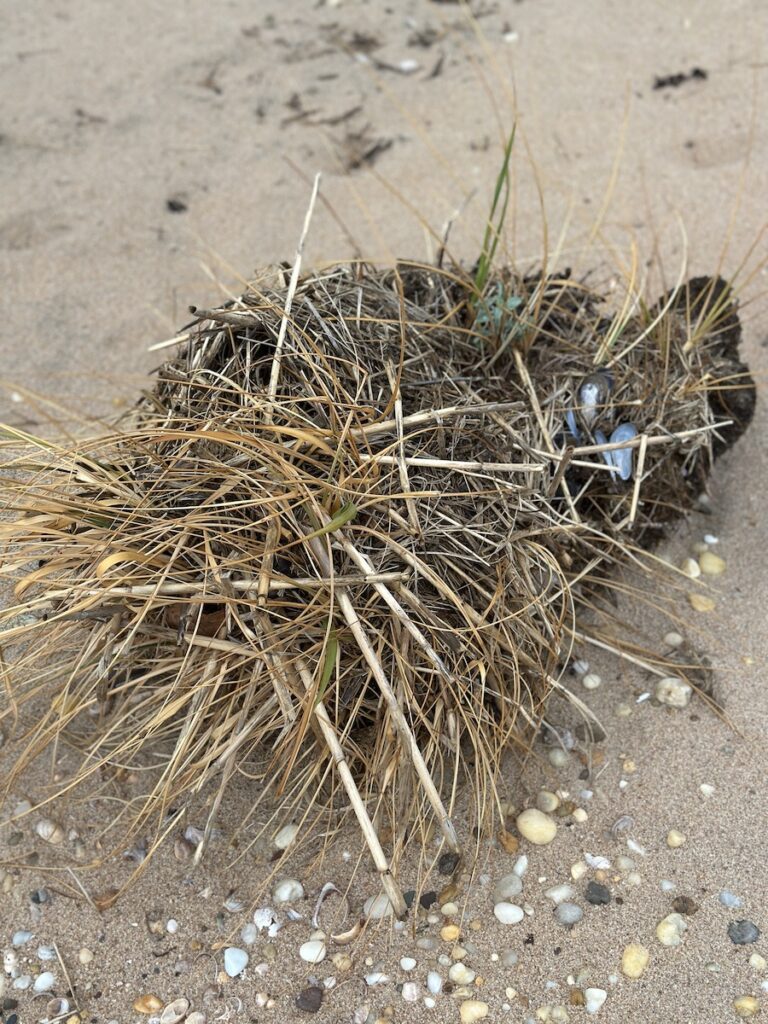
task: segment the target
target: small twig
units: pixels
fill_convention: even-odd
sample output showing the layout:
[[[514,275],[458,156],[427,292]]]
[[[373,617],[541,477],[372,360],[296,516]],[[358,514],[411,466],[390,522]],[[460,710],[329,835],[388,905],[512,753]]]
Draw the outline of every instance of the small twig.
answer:
[[[283,351],[293,300],[299,280],[304,247],[318,194],[321,177],[319,171],[315,177],[309,205],[304,221],[286,297],[285,304],[277,339],[273,359],[267,395],[268,404],[264,412],[264,420],[267,424],[272,422],[272,409],[275,399],[280,373]]]

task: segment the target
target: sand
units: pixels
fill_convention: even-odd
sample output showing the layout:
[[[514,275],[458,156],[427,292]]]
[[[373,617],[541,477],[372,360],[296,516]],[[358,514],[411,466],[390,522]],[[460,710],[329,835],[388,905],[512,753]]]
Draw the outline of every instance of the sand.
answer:
[[[654,257],[672,284],[685,251],[691,273],[736,272],[763,228],[768,180],[764,51],[768,12],[758,0],[680,5],[532,2],[475,5],[480,39],[456,3],[245,3],[110,4],[81,0],[76,6],[37,2],[6,9],[0,62],[0,261],[3,291],[1,419],[28,430],[43,430],[54,411],[31,394],[45,395],[80,415],[110,415],[131,400],[158,358],[146,349],[181,326],[188,304],[205,305],[233,290],[259,265],[293,256],[313,174],[322,170],[324,198],[311,227],[307,263],[362,253],[373,259],[434,255],[434,232],[462,208],[450,238],[456,256],[472,259],[514,99],[519,117],[514,225],[507,243],[509,257],[536,264],[545,245],[536,175],[545,201],[549,250],[569,225],[558,264],[587,269],[625,260],[634,238],[640,275]],[[490,1021],[522,1021],[542,1007],[568,1003],[570,975],[609,992],[600,1021],[726,1022],[736,1019],[732,1000],[751,993],[768,1006],[750,956],[767,945],[735,946],[726,935],[728,922],[743,916],[766,929],[765,810],[768,627],[765,406],[761,400],[750,432],[719,464],[712,482],[713,514],[692,516],[660,553],[677,561],[705,533],[716,534],[728,571],[712,585],[716,611],[697,616],[679,595],[680,623],[695,650],[711,658],[730,726],[697,701],[682,713],[635,702],[650,681],[607,656],[588,656],[604,685],[584,696],[609,733],[591,779],[580,779],[578,758],[556,773],[544,759],[521,776],[510,768],[509,797],[519,806],[532,802],[540,785],[567,789],[589,816],[530,853],[525,896],[535,913],[519,926],[496,923],[484,872],[496,879],[516,862],[491,839],[481,840],[476,875],[464,877],[458,900]],[[46,871],[65,856],[33,839],[26,819],[19,848],[0,843],[9,879],[0,898],[0,942],[27,927],[36,937],[17,952],[38,973],[37,946],[56,944],[74,986],[84,1022],[138,1020],[132,1004],[141,994],[188,997],[210,1020],[293,1020],[307,1017],[292,1002],[311,976],[337,978],[315,1019],[348,1022],[363,1004],[398,1021],[457,1021],[457,1000],[441,993],[434,1008],[404,1002],[395,985],[409,979],[397,962],[411,953],[419,962],[411,977],[422,984],[436,954],[416,949],[414,935],[382,929],[348,951],[355,962],[345,973],[328,961],[312,969],[298,958],[315,894],[326,879],[343,887],[354,873],[340,852],[360,849],[354,831],[338,837],[319,870],[299,855],[293,869],[306,885],[305,919],[252,946],[247,976],[219,985],[223,952],[213,948],[248,918],[221,908],[231,890],[250,907],[268,870],[249,853],[234,865],[226,844],[250,806],[247,780],[240,781],[226,810],[217,851],[194,871],[164,848],[126,898],[99,914],[70,877]],[[565,880],[584,852],[615,858],[630,851],[605,833],[620,815],[632,816],[639,886],[609,870],[610,906],[589,906],[575,882],[585,918],[570,932],[556,922],[542,890]],[[768,330],[762,268],[744,288],[745,353],[763,390]],[[72,801],[56,812],[95,855],[108,807]],[[663,948],[654,931],[679,895],[699,904],[679,949]],[[125,880],[134,864],[124,861],[76,876],[93,898]],[[640,981],[617,979],[622,948],[631,941],[650,948],[650,964]],[[22,1021],[44,1016],[46,1001],[9,987]],[[659,642],[666,626],[651,613],[621,608]],[[47,766],[38,766],[15,799],[44,794]],[[353,881],[353,906],[376,889],[365,864]],[[145,913],[179,922],[176,934],[150,935]],[[655,78],[696,69],[707,73],[655,90]],[[744,910],[727,910],[716,898],[723,888],[743,897]],[[366,987],[366,956],[392,980]],[[53,897],[35,913],[28,894],[45,885]],[[19,851],[39,853],[37,867],[18,868]],[[520,955],[514,968],[491,959],[507,949]],[[677,850],[665,844],[670,828],[687,837]]]

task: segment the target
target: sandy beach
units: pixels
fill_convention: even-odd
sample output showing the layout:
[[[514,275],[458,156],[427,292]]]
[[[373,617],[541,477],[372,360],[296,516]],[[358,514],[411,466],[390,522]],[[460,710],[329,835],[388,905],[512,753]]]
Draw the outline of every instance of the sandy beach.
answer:
[[[254,909],[270,905],[270,850],[248,848],[253,793],[242,777],[228,798],[210,855],[195,867],[166,844],[124,897],[104,911],[98,901],[126,882],[137,862],[123,857],[90,871],[107,817],[139,791],[130,778],[111,804],[74,795],[48,811],[65,829],[61,845],[43,842],[30,815],[0,829],[0,946],[7,953],[0,994],[4,1024],[52,1018],[94,1024],[148,1020],[318,1022],[580,1021],[719,1024],[768,1013],[768,873],[765,869],[768,549],[765,377],[768,360],[765,248],[768,142],[766,114],[768,8],[756,0],[704,0],[676,5],[533,0],[465,5],[444,0],[278,2],[170,3],[36,0],[6,9],[0,51],[0,276],[2,286],[0,422],[37,434],[61,421],[76,429],[129,408],[162,357],[149,346],[175,336],[192,304],[205,307],[237,294],[257,268],[294,257],[314,175],[322,172],[321,192],[304,255],[306,267],[357,256],[386,264],[398,256],[432,260],[448,220],[452,255],[471,264],[477,252],[506,134],[516,120],[513,203],[504,256],[526,269],[550,262],[616,287],[633,265],[653,299],[677,280],[683,261],[691,274],[739,275],[744,357],[758,384],[758,408],[748,433],[716,464],[708,512],[694,512],[661,547],[659,556],[677,565],[705,538],[728,568],[705,584],[715,609],[696,613],[682,588],[672,598],[676,620],[620,602],[619,613],[662,651],[671,628],[713,666],[713,691],[728,720],[697,699],[680,711],[651,700],[655,680],[603,650],[579,650],[603,683],[587,690],[576,673],[568,682],[604,725],[605,739],[554,764],[541,743],[524,771],[513,762],[504,777],[510,806],[533,807],[542,788],[581,813],[559,819],[554,842],[507,851],[494,837],[480,837],[445,916],[437,902],[397,927],[390,917],[313,966],[300,958],[318,893],[326,881],[347,892],[352,915],[379,889],[353,826],[320,851],[304,848],[277,876],[300,880],[305,896],[278,911],[283,926],[272,935],[254,924]],[[66,750],[55,764],[42,757],[0,812],[3,822],[46,795],[52,771],[65,775],[74,762]],[[504,925],[493,916],[494,887],[514,870],[522,879],[523,922]],[[648,949],[649,962],[637,980],[621,972],[622,955],[632,943]],[[547,892],[561,884],[580,913],[569,920]],[[656,928],[671,913],[678,945],[661,942]],[[0,777],[19,749],[10,735],[0,749]],[[416,887],[425,867],[406,863],[402,888]],[[449,881],[437,866],[423,888],[440,893]],[[552,716],[568,724],[570,711],[553,697]]]

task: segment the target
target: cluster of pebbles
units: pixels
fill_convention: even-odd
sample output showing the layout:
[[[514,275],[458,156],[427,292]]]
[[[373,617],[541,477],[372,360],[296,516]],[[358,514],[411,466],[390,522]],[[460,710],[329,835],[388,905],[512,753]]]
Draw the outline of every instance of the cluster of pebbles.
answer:
[[[605,835],[604,850],[586,849],[554,878],[551,855],[565,831],[581,845],[596,834],[589,826],[592,789],[542,788],[525,808],[505,807],[506,826],[497,836],[501,870],[471,879],[455,853],[438,855],[437,871],[446,881],[440,891],[406,894],[411,909],[406,921],[396,921],[387,896],[374,894],[356,911],[334,884],[280,876],[272,887],[269,905],[249,909],[246,900],[231,892],[222,906],[240,924],[228,929],[229,939],[205,945],[189,937],[174,916],[148,911],[145,922],[151,934],[186,942],[191,952],[211,956],[216,962],[215,992],[237,992],[247,982],[250,1003],[280,1019],[332,1009],[335,988],[354,980],[362,997],[347,1019],[353,1024],[383,1024],[408,1019],[408,1004],[447,1013],[446,1019],[471,1022],[509,1018],[530,1024],[566,1022],[601,1013],[615,991],[652,973],[669,951],[685,944],[701,905],[689,895],[674,895],[676,884],[661,877],[656,883],[671,899],[671,911],[658,919],[651,934],[631,935],[616,953],[614,969],[601,977],[588,968],[549,978],[536,1000],[513,981],[525,947],[535,941],[535,923],[548,914],[562,936],[561,948],[580,959],[579,927],[585,916],[631,900],[649,881],[655,854],[663,850],[685,857],[686,835],[674,827],[658,837],[658,849],[644,847],[632,836],[633,820],[623,814]],[[31,996],[35,1020],[51,1023],[81,1024],[94,1018],[77,1003],[82,990],[70,988],[70,976],[50,933],[53,925],[45,910],[51,894],[40,888],[30,895],[30,924],[5,930],[0,995],[4,1024],[19,1024],[19,1001]],[[744,896],[715,886],[705,898],[718,909],[729,944],[745,948],[757,991],[732,993],[733,1019],[754,1017],[760,1010],[760,993],[768,993],[768,965],[757,947],[762,931],[748,915]],[[162,997],[150,988],[130,995],[124,1019],[146,1019],[149,1024],[199,1024],[228,1018],[207,1008],[208,991],[194,1003],[191,992]],[[693,690],[683,679],[669,675],[643,697],[674,710],[688,706]],[[576,766],[575,740],[565,731],[549,738],[548,762],[564,775]],[[80,840],[53,819],[39,818],[31,824],[36,840],[54,847]],[[697,552],[699,573],[715,577],[725,569],[724,559],[711,554],[717,538],[707,537]],[[270,984],[285,962],[304,983],[288,997]],[[288,822],[272,838],[277,856],[295,843],[301,826]],[[190,826],[175,844],[176,860],[187,859],[203,833]],[[383,925],[390,939],[385,955],[366,955],[366,937]],[[599,688],[601,680],[585,661],[576,661],[571,669],[587,690]],[[0,876],[4,900],[20,882],[20,873],[7,871]],[[76,954],[80,968],[92,969],[95,954],[85,946]],[[670,632],[663,639],[670,652],[685,645],[682,635]],[[698,787],[701,801],[716,798],[715,787],[704,782]],[[631,757],[622,762],[623,782],[638,769]],[[686,561],[682,571],[697,575]]]

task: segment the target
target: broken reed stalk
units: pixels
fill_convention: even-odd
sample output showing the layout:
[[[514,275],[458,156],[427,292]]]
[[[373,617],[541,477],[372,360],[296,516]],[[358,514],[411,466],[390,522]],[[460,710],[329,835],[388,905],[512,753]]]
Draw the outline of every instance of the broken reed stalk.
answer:
[[[448,847],[458,853],[472,816],[457,829],[448,812],[465,778],[486,808],[499,807],[496,789],[505,752],[529,749],[553,691],[586,710],[561,681],[575,639],[622,652],[582,625],[597,610],[610,570],[623,565],[654,571],[644,553],[693,502],[706,483],[714,455],[737,439],[750,419],[755,388],[738,356],[739,325],[730,289],[720,280],[698,279],[652,306],[630,301],[612,322],[597,294],[567,276],[522,276],[509,269],[490,274],[479,297],[473,273],[406,262],[386,271],[358,263],[300,275],[297,260],[291,280],[264,278],[232,305],[203,312],[171,342],[181,348],[157,373],[154,388],[110,433],[73,444],[36,439],[14,427],[4,428],[3,506],[16,517],[0,524],[4,579],[15,586],[16,600],[0,614],[5,685],[11,692],[0,726],[10,730],[22,714],[25,733],[6,793],[40,752],[63,743],[83,755],[78,780],[96,794],[127,766],[142,768],[150,782],[130,829],[170,835],[165,810],[207,800],[207,822],[195,857],[201,857],[231,779],[246,770],[254,787],[254,808],[275,807],[262,831],[268,847],[273,826],[323,808],[333,830],[352,812],[396,913],[405,910],[395,872],[406,843],[435,823]],[[599,353],[610,354],[621,336],[623,357],[612,364],[608,398],[590,411],[579,397]],[[612,452],[637,453],[629,479],[620,478]],[[599,439],[628,421],[638,433],[622,443]]]

